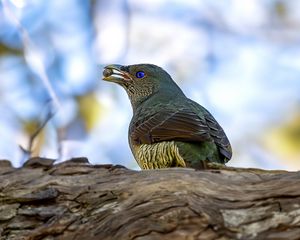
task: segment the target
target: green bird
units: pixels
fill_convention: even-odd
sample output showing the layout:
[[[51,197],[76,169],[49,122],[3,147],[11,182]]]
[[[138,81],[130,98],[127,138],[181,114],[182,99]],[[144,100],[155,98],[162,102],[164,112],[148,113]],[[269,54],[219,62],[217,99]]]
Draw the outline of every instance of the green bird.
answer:
[[[167,72],[158,66],[150,64],[140,64],[125,66],[114,64],[105,67],[103,73],[103,80],[116,83],[120,85],[126,90],[132,105],[133,113],[129,128],[129,144],[133,154],[137,162],[142,169],[151,169],[175,167],[188,167],[198,169],[204,169],[210,164],[224,164],[229,161],[232,155],[231,147],[228,139],[221,127],[210,113],[202,106],[190,99],[186,97],[182,91]]]

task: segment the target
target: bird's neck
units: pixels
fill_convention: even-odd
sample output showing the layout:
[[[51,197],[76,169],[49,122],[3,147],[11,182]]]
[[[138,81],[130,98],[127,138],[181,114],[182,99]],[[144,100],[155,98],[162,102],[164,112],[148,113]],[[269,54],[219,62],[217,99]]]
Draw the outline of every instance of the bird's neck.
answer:
[[[140,106],[144,105],[145,102],[147,102],[147,100],[153,97],[156,93],[157,92],[153,92],[151,95],[145,96],[138,98],[130,98],[130,100],[132,107],[134,113]]]
[[[182,98],[186,98],[184,94],[180,88],[176,89],[159,89],[158,91],[154,91],[151,95],[146,96],[143,98],[138,99],[138,101],[132,101],[132,99],[131,98],[132,109],[133,107],[133,112],[138,112],[139,109],[144,108],[151,108],[156,106],[157,105],[167,105],[178,100]]]
[[[140,91],[136,91],[137,89],[132,90],[134,91],[130,91],[130,89],[127,90],[127,93],[129,97],[133,110],[134,111],[142,104],[154,95],[156,94],[155,90],[151,88],[145,88],[143,89],[138,90]]]

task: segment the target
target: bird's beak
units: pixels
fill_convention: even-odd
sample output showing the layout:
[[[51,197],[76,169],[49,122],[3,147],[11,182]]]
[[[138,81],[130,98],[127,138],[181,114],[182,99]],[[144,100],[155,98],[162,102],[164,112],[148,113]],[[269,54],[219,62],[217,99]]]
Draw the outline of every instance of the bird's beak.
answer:
[[[112,64],[114,65],[109,65],[105,67],[103,73],[103,77],[102,79],[106,81],[109,81],[117,83],[124,83],[124,81],[128,81],[132,80],[132,78],[130,74],[128,72],[124,71],[121,70],[122,65]]]

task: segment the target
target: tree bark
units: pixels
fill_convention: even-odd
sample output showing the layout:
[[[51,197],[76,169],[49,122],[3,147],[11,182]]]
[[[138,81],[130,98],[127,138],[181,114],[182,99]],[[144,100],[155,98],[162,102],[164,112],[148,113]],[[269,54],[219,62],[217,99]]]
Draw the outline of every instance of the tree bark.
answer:
[[[49,159],[32,158],[20,169],[13,168],[7,161],[0,161],[0,233],[1,239],[47,240],[62,239],[99,240],[118,239],[153,240],[170,239],[174,240],[195,239],[300,239],[300,172],[272,171],[267,171],[256,169],[245,169],[227,168],[219,170],[208,170],[198,171],[180,168],[156,170],[135,171],[127,169],[121,166],[103,165],[92,165],[84,158],[73,159],[64,163],[53,165],[53,161]]]

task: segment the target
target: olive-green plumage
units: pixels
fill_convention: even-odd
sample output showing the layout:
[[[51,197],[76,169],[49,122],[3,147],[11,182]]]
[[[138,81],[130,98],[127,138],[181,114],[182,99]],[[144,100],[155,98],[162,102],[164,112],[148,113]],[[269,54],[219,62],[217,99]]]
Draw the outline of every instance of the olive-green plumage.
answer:
[[[182,91],[172,79],[168,73],[158,66],[150,64],[139,64],[130,66],[112,65],[106,66],[103,75],[104,80],[117,83],[125,89],[130,99],[133,110],[133,116],[129,128],[129,144],[135,158],[139,165],[143,169],[151,169],[171,167],[190,167],[198,169],[205,168],[207,162],[211,162],[225,164],[232,156],[231,146],[223,130],[214,118],[205,108],[186,97]]]

